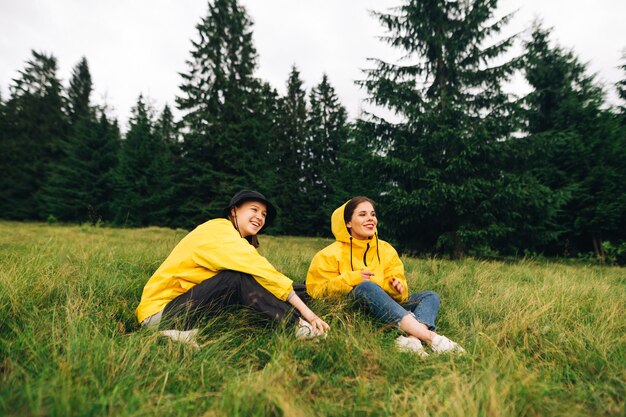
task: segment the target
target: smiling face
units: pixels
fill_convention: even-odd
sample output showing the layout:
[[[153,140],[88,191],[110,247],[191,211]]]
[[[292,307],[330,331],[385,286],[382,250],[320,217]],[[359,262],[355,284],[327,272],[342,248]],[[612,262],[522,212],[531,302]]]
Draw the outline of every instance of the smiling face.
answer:
[[[252,236],[258,234],[262,227],[264,226],[267,214],[267,208],[264,203],[257,201],[246,201],[239,206],[231,208],[231,218],[236,218],[236,223],[242,237]]]
[[[350,221],[346,223],[352,237],[361,240],[366,240],[374,236],[376,228],[377,222],[376,214],[373,206],[369,201],[364,201],[357,205],[353,213]]]

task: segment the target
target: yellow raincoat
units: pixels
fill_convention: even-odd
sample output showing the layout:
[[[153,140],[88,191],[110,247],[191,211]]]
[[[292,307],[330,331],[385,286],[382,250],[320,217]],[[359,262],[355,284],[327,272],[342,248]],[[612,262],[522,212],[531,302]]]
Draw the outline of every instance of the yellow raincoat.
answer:
[[[257,282],[279,299],[285,301],[293,289],[293,281],[277,271],[266,258],[260,255],[255,248],[242,237],[228,219],[213,219],[199,226],[183,238],[149,280],[144,288],[141,300],[136,312],[139,322],[163,309],[167,303],[207,279],[211,278],[224,270],[232,270],[252,275]]]
[[[347,203],[335,210],[331,217],[331,228],[336,241],[319,252],[314,256],[308,271],[306,281],[307,292],[314,298],[335,298],[347,295],[356,286],[364,281],[359,271],[367,269],[375,274],[370,280],[379,285],[397,302],[406,302],[409,293],[402,263],[395,249],[388,243],[376,237],[368,240],[358,240],[351,237],[344,221],[344,211]],[[391,285],[392,278],[400,279],[405,289],[403,295],[399,294]]]

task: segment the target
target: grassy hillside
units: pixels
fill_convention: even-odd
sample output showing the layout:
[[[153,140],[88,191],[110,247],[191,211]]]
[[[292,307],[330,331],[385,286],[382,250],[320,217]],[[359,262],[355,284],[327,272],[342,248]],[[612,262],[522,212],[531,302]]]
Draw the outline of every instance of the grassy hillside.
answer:
[[[393,350],[396,330],[383,330],[350,306],[317,302],[312,306],[333,326],[329,338],[318,343],[296,341],[289,329],[267,327],[248,312],[228,313],[205,324],[202,350],[196,351],[168,341],[138,327],[133,314],[145,282],[185,232],[159,228],[132,230],[5,222],[0,222],[0,415],[19,416],[151,415],[252,416],[597,416],[624,415],[626,368],[626,269],[525,261],[510,264],[472,260],[456,261],[404,258],[411,292],[431,288],[443,297],[438,331],[461,343],[469,352],[461,357],[432,355],[426,359]],[[312,255],[330,241],[321,239],[261,237],[261,250],[279,270],[302,282]]]

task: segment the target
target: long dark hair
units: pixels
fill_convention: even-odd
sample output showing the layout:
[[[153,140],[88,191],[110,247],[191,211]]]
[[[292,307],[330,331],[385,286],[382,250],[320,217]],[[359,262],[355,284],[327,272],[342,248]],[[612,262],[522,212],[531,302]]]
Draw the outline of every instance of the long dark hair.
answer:
[[[365,196],[356,196],[349,200],[344,209],[344,224],[350,222],[353,214],[355,210],[358,205],[364,202],[369,202],[373,207],[376,211],[376,206],[375,202],[371,199]]]
[[[258,248],[260,244],[257,235],[251,235],[244,237],[253,247]],[[233,216],[231,211],[228,216],[231,222],[237,231],[241,234],[239,230],[236,214]],[[238,208],[246,201],[242,201],[237,205],[230,207],[230,210]]]

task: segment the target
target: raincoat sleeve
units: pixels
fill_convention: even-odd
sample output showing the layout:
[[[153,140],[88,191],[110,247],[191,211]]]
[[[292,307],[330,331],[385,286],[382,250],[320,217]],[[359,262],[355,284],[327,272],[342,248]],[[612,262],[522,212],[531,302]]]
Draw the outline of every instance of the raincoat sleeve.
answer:
[[[391,245],[387,244],[383,250],[384,274],[383,288],[396,302],[405,302],[408,298],[408,287],[404,272],[403,264],[398,255],[397,252]],[[405,290],[403,294],[399,294],[391,284],[391,281],[395,278],[401,282]]]
[[[194,262],[210,270],[218,271],[225,270],[232,270],[252,275],[255,280],[280,300],[285,301],[293,289],[293,281],[276,270],[272,264],[264,257],[259,254],[257,250],[238,234],[228,221],[216,223],[202,232],[205,236],[200,238],[202,244],[198,244],[193,250],[192,258]]]
[[[322,251],[316,254],[313,259],[308,271],[306,281],[307,292],[314,298],[336,298],[347,295],[354,287],[363,281],[360,271],[351,271],[341,274],[339,268],[339,261],[335,256],[327,254]]]

